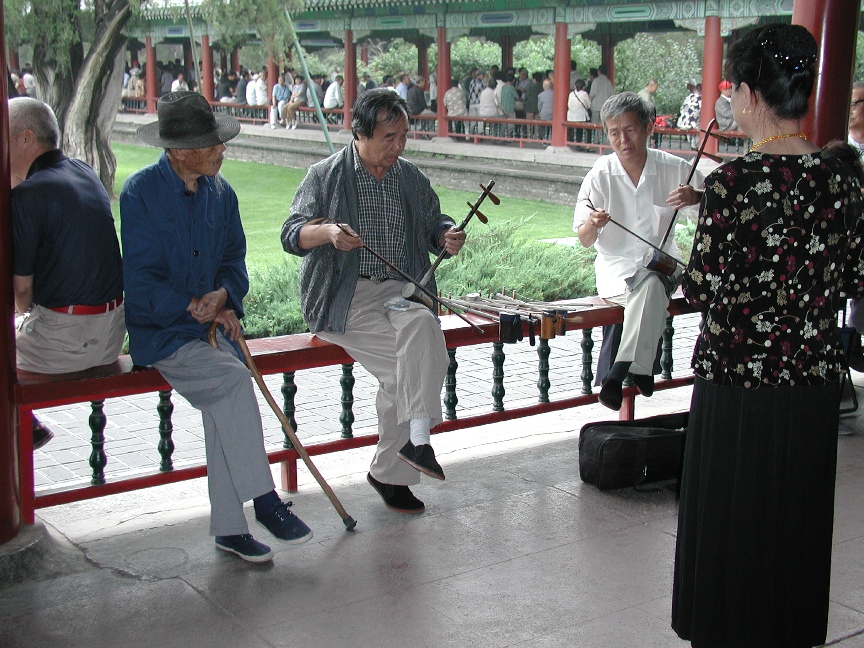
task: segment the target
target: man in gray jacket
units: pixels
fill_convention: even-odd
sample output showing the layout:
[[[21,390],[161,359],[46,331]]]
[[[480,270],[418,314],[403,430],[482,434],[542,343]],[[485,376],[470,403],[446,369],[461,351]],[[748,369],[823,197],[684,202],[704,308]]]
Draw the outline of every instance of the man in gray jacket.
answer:
[[[380,381],[377,402],[379,442],[367,479],[391,510],[419,514],[425,506],[408,487],[419,482],[419,471],[443,481],[444,474],[430,445],[430,429],[443,420],[440,392],[449,360],[442,331],[434,314],[426,306],[401,298],[404,280],[394,267],[418,281],[430,266],[429,253],[458,254],[465,240],[464,232],[455,230],[455,222],[440,211],[439,200],[422,171],[400,157],[407,139],[408,119],[405,101],[388,89],[373,89],[359,96],[353,110],[353,142],[336,154],[312,166],[298,190],[281,234],[284,250],[303,257],[300,273],[302,311],[311,332],[342,347]],[[388,260],[382,263],[369,249]],[[427,288],[435,292],[434,279]]]

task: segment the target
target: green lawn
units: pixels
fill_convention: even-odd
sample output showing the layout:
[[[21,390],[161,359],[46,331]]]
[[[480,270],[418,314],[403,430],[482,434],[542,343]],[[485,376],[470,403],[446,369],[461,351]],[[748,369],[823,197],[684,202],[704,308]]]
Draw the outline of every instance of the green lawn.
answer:
[[[250,265],[264,265],[278,262],[284,255],[279,238],[281,226],[287,215],[296,189],[305,175],[305,169],[295,169],[258,163],[225,160],[222,173],[237,193],[249,250],[247,261]],[[573,207],[501,196],[501,205],[495,206],[486,200],[482,210],[491,222],[522,224],[517,231],[517,239],[527,240],[573,236],[571,229]],[[117,159],[115,195],[119,194],[126,177],[134,171],[155,161],[161,152],[155,148],[114,143],[113,149]],[[474,202],[480,193],[454,190],[435,186],[444,212],[450,214],[459,223],[468,213],[467,201]],[[467,228],[469,239],[473,230],[485,227],[473,218]],[[116,218],[120,210],[115,200],[113,207]]]

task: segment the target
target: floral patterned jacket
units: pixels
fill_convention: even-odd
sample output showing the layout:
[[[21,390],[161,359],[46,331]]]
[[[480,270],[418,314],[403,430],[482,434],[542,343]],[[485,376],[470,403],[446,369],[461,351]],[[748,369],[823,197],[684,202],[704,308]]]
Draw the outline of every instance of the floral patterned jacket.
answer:
[[[844,364],[837,328],[837,311],[841,304],[841,292],[853,297],[864,293],[864,277],[862,197],[858,180],[844,163],[825,152],[797,156],[750,153],[720,167],[707,178],[691,257],[683,282],[684,294],[692,305],[704,313],[704,325],[696,344],[692,365],[696,374],[714,383],[750,388],[762,385],[806,385],[838,380]]]

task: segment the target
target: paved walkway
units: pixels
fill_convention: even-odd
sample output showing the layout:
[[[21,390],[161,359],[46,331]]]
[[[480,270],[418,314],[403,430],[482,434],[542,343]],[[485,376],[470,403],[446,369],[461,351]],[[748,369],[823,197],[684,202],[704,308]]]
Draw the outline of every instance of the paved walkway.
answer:
[[[315,530],[314,540],[297,548],[271,542],[277,554],[271,564],[252,566],[214,549],[209,537],[206,483],[203,479],[39,511],[40,523],[24,542],[43,532],[52,540],[19,584],[0,586],[0,644],[5,648],[88,646],[92,648],[179,646],[190,648],[219,646],[333,648],[360,646],[486,648],[676,648],[685,646],[668,627],[677,509],[672,492],[600,491],[578,479],[578,430],[585,421],[607,419],[610,412],[597,405],[435,436],[435,445],[449,479],[444,483],[425,479],[415,491],[428,507],[422,516],[405,516],[387,510],[364,480],[370,448],[315,458],[317,464],[359,526],[348,534],[321,491],[308,480],[295,497],[294,510]],[[864,648],[864,427],[857,415],[843,420],[854,435],[840,437],[828,645],[850,648]],[[688,388],[636,399],[640,415],[687,409]],[[251,521],[253,533],[265,540],[267,533]]]

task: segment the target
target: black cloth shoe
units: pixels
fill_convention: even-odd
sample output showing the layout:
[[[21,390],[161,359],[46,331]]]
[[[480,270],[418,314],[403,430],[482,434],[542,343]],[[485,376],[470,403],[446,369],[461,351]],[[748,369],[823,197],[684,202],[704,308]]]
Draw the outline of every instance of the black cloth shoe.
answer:
[[[431,477],[441,480],[445,480],[445,476],[443,470],[435,458],[434,451],[429,443],[416,446],[409,440],[398,453],[398,457],[419,471]]]
[[[606,407],[614,411],[619,411],[622,405],[623,400],[622,387],[622,381],[610,378],[607,376],[602,382],[602,386],[599,395],[599,402]]]
[[[235,554],[246,561],[255,563],[266,562],[272,559],[273,554],[268,546],[254,539],[252,535],[248,534],[240,535],[216,536],[215,541],[216,548],[226,552]]]
[[[424,503],[415,497],[408,486],[385,484],[377,480],[368,472],[367,480],[379,494],[387,507],[395,511],[411,514],[417,514],[422,512],[425,508]]]
[[[35,450],[44,446],[54,438],[54,433],[49,429],[40,421],[34,416],[32,419],[32,429],[33,449]]]
[[[655,386],[654,381],[654,375],[643,375],[631,374],[631,379],[634,385],[642,396],[649,397],[653,395]]]
[[[307,525],[297,516],[290,511],[291,502],[284,502],[280,500],[269,512],[263,513],[255,512],[256,520],[266,528],[277,538],[285,542],[293,544],[301,544],[313,538],[313,533]]]

